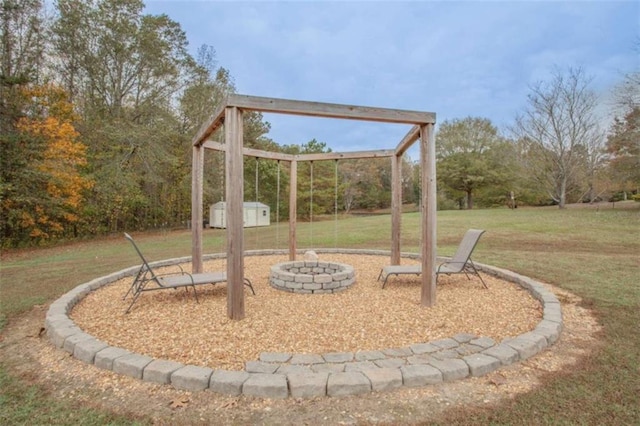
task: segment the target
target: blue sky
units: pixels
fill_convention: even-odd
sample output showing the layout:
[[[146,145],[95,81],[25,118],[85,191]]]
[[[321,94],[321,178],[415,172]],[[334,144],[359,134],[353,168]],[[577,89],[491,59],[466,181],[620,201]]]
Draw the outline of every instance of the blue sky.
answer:
[[[625,74],[640,68],[640,2],[592,1],[561,2],[483,1],[463,2],[329,1],[252,2],[165,0],[146,0],[146,13],[166,14],[181,25],[187,36],[193,55],[202,44],[213,46],[217,53],[218,64],[228,69],[234,78],[238,93],[251,95],[436,112],[438,122],[470,116],[488,118],[503,131],[512,123],[517,113],[525,107],[530,85],[541,80],[549,80],[555,66],[564,71],[569,67],[582,67],[593,79],[592,86],[602,101],[600,112],[603,122],[611,118],[611,89]],[[273,127],[269,136],[280,144],[302,144],[313,138],[325,142],[335,151],[349,151],[394,148],[408,130],[409,126],[264,114]]]

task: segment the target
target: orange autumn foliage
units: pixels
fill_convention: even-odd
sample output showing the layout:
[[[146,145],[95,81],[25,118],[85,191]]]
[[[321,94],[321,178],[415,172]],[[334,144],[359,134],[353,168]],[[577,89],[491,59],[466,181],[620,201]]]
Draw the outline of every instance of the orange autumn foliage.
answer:
[[[22,222],[27,227],[31,227],[30,236],[40,238],[47,238],[50,233],[58,234],[64,231],[64,225],[75,222],[79,220],[78,210],[83,202],[83,192],[92,187],[93,182],[81,174],[81,168],[87,164],[86,155],[86,147],[79,139],[79,134],[73,126],[74,113],[72,104],[67,100],[66,93],[56,86],[47,85],[45,86],[35,86],[25,90],[23,95],[30,100],[29,111],[18,123],[19,130],[43,141],[45,147],[42,157],[34,166],[48,177],[46,191],[53,203],[39,205],[33,213],[36,217],[24,217]],[[24,212],[28,216],[32,214]]]

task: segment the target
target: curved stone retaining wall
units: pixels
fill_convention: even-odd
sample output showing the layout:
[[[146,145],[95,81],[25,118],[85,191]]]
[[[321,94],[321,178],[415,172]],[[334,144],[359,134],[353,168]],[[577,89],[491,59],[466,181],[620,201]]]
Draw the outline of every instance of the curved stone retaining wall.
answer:
[[[92,291],[128,276],[135,275],[140,267],[132,267],[78,286],[51,304],[46,316],[45,325],[47,336],[53,344],[86,363],[145,381],[172,385],[176,388],[194,391],[207,389],[227,395],[247,395],[267,398],[308,397],[353,395],[402,387],[415,387],[483,375],[510,364],[529,358],[557,341],[562,330],[562,312],[558,299],[539,282],[510,271],[476,263],[477,267],[484,272],[519,285],[530,292],[543,305],[543,318],[535,329],[521,335],[498,342],[486,337],[464,334],[403,347],[366,351],[317,354],[261,353],[259,360],[246,362],[245,371],[214,370],[207,367],[187,365],[172,361],[152,358],[109,345],[84,332],[68,316],[73,306]],[[325,253],[344,253],[370,255],[390,255],[385,251],[347,250],[334,249],[321,251]],[[154,262],[153,266],[164,266],[191,261],[189,257]],[[249,251],[247,255],[283,254],[283,251]],[[224,254],[206,256],[205,258],[225,258]],[[416,254],[403,254],[404,257],[416,258]]]

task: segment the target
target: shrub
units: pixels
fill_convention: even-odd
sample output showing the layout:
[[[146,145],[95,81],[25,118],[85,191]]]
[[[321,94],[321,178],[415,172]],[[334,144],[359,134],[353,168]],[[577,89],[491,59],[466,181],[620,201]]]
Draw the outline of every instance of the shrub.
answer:
[[[625,200],[625,193],[623,192],[616,192],[609,198],[609,202],[616,202]]]

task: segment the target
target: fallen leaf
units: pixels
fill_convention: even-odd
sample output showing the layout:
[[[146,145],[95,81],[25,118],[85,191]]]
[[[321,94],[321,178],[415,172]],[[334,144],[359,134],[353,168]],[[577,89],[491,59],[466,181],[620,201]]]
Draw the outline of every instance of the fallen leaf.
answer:
[[[238,401],[236,400],[232,400],[230,401],[225,403],[220,406],[219,408],[225,409],[232,408],[236,407],[238,405]]]
[[[174,410],[179,408],[183,408],[187,406],[189,402],[189,400],[185,398],[180,398],[182,399],[175,399],[170,402],[169,407]]]
[[[494,385],[497,387],[501,385],[503,385],[507,383],[507,380],[503,375],[499,374],[495,374],[494,376],[489,379],[489,383]]]

